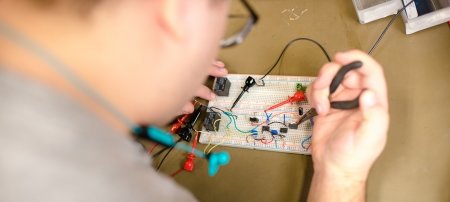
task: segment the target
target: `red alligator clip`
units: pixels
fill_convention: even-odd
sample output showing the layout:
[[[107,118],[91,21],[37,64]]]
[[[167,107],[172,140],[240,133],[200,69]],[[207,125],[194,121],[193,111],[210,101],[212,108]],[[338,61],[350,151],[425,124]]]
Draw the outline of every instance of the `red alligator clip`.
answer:
[[[289,103],[304,101],[306,98],[303,91],[297,91],[292,97],[288,97],[288,99],[284,101],[270,107],[265,110],[266,111],[272,110],[279,107]]]
[[[184,161],[183,169],[187,171],[192,172],[194,169],[194,163],[195,159],[194,150],[195,149],[197,144],[198,138],[199,133],[197,132],[195,135],[191,153],[188,154],[185,163]]]
[[[178,132],[182,125],[184,125],[186,121],[189,116],[189,114],[185,114],[187,115],[182,116],[182,118],[178,119],[176,123],[173,124],[170,130],[171,135],[172,134],[176,134]]]

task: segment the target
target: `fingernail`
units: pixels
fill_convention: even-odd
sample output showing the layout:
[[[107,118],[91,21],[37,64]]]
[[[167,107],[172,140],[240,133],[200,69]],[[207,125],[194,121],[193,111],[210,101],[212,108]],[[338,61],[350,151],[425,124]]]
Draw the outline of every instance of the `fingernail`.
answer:
[[[218,67],[218,70],[222,72],[225,72],[227,70],[223,67]]]
[[[375,106],[377,102],[376,97],[374,92],[368,90],[366,91],[365,91],[362,98],[363,103],[366,107],[370,107]]]
[[[213,64],[219,67],[223,67],[222,68],[226,65],[222,62],[220,61],[215,61]]]
[[[216,94],[215,93],[211,93],[211,99],[215,99],[216,98]]]

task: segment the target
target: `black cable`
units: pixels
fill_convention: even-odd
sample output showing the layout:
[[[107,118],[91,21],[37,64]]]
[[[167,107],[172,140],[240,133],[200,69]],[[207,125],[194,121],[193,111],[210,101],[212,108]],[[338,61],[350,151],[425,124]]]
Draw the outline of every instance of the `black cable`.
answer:
[[[408,4],[404,5],[401,9],[400,8],[397,12],[391,19],[388,24],[378,38],[374,44],[369,51],[368,54],[371,55],[374,50],[378,45],[386,33],[393,23],[397,18],[399,14],[405,10],[410,4],[414,2],[414,0],[411,0]]]
[[[156,153],[152,155],[152,158],[154,158],[158,156],[171,147],[165,147]]]
[[[331,62],[331,59],[328,53],[322,45],[318,42],[314,40],[309,38],[305,38],[301,37],[302,38],[296,38],[290,41],[284,48],[276,61],[271,67],[259,80],[263,82],[263,86],[264,84],[264,83],[263,79],[269,74],[273,71],[273,70],[278,64],[282,58],[287,49],[295,42],[304,40],[309,41],[317,45],[322,51],[326,57],[329,62]]]
[[[175,147],[170,147],[169,151],[168,151],[160,162],[158,166],[157,165],[157,170],[158,172],[160,168],[167,157],[173,149]]]
[[[173,148],[171,147],[166,147],[168,146],[165,147],[156,153],[152,155],[152,158],[154,158],[160,155],[165,151],[168,149]],[[182,140],[182,138],[179,138],[176,142],[176,144]]]
[[[166,149],[169,148],[169,150],[162,159],[157,167],[157,171],[159,171],[160,168],[167,157],[170,153],[175,147],[175,145],[179,143],[182,139],[183,138],[179,138],[176,142],[174,146],[164,148]]]

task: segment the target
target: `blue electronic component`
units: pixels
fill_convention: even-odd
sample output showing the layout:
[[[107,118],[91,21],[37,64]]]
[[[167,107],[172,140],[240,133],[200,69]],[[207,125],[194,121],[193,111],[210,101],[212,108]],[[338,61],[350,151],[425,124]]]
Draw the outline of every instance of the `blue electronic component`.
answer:
[[[276,130],[272,130],[270,131],[272,135],[278,135],[278,131]]]

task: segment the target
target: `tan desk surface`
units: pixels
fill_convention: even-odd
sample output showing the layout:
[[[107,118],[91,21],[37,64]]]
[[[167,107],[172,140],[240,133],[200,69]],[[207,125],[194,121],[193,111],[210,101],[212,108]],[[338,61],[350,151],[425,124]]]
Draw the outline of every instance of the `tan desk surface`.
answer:
[[[376,163],[371,173],[368,184],[368,201],[402,201],[415,202],[450,201],[450,37],[449,25],[445,24],[410,35],[405,35],[403,22],[400,17],[393,25],[373,55],[384,66],[388,84],[391,120],[388,142],[384,152]],[[326,1],[308,0],[250,0],[260,17],[260,21],[241,46],[221,51],[220,57],[227,65],[231,73],[263,74],[273,63],[287,42],[296,37],[310,37],[322,43],[330,54],[354,48],[368,50],[390,19],[384,19],[364,25],[359,24],[351,0]],[[195,173],[182,173],[174,179],[191,191],[200,201],[305,201],[313,166],[309,156],[220,147],[230,152],[233,160],[214,177],[207,177],[206,162],[197,160]],[[318,48],[307,42],[299,42],[290,48],[282,61],[281,66],[273,71],[273,74],[315,76],[319,68],[326,60]],[[184,154],[175,151],[168,158],[162,168],[162,172],[169,173],[176,171],[184,160]],[[298,14],[304,13],[296,20],[290,21],[288,17],[282,14],[283,9],[293,9]]]

